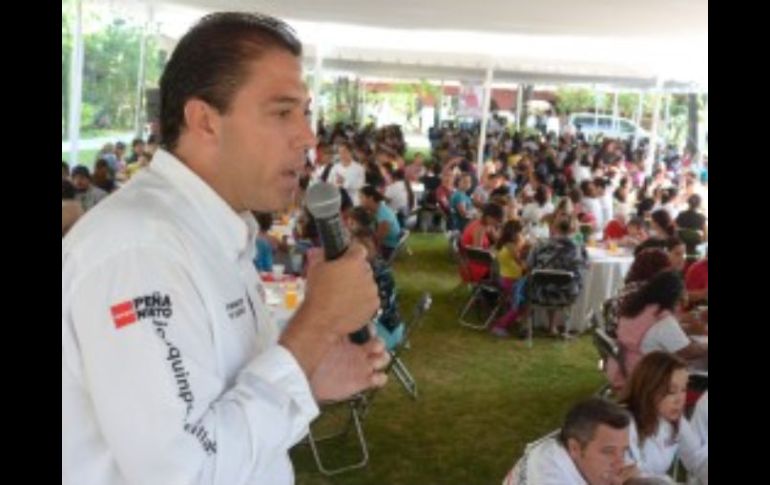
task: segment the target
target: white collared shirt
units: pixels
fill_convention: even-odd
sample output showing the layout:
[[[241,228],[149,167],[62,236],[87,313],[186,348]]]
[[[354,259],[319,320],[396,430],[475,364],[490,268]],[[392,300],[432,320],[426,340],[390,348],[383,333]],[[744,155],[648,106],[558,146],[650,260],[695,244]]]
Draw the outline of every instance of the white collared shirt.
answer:
[[[348,166],[344,166],[341,162],[334,165],[330,172],[327,182],[345,188],[352,200],[355,207],[359,205],[359,190],[365,186],[365,170],[363,166],[356,161],[352,161]],[[336,181],[339,175],[343,180],[342,185]]]
[[[237,214],[210,187],[171,154],[159,149],[148,168],[135,176],[127,185],[83,216],[62,242],[62,483],[75,485],[174,484],[293,484],[293,472],[287,451],[305,435],[318,410],[306,377],[291,353],[277,344],[278,330],[268,313],[253,262],[257,224],[250,213]]]
[[[695,471],[703,460],[703,450],[699,445],[698,440],[687,419],[681,417],[678,424],[678,431],[675,436],[673,424],[660,417],[657,432],[640,443],[636,424],[633,419],[629,428],[629,456],[636,463],[639,470],[643,475],[664,476],[670,468],[678,454],[685,468],[691,473]],[[705,451],[707,457],[707,447]]]
[[[527,450],[524,455],[503,481],[503,485],[588,485],[565,448],[555,437],[549,437]]]

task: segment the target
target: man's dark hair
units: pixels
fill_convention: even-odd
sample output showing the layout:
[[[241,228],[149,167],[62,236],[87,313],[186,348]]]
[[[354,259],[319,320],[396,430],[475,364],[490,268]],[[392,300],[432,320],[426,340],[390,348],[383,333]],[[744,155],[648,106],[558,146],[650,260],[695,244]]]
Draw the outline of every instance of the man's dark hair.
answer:
[[[78,165],[72,169],[71,176],[73,178],[77,176],[82,176],[90,180],[91,179],[91,175],[89,170],[86,166],[82,165]]]
[[[491,218],[497,220],[502,221],[504,217],[504,212],[503,208],[499,205],[494,203],[488,203],[483,206],[482,211],[482,217]]]
[[[577,440],[584,449],[594,437],[596,429],[599,425],[605,425],[617,430],[622,430],[629,426],[631,418],[629,413],[617,404],[601,398],[593,397],[576,404],[568,413],[559,435],[559,441],[566,447],[570,438]]]
[[[681,276],[674,270],[665,270],[655,275],[638,291],[628,296],[622,301],[619,313],[621,317],[635,318],[643,311],[647,305],[653,304],[657,304],[661,310],[665,310],[674,311],[682,296],[684,289],[684,283]]]
[[[490,198],[496,197],[498,196],[502,196],[506,197],[510,195],[510,187],[507,185],[501,185],[501,186],[497,188],[492,190],[490,194]]]
[[[379,203],[384,200],[384,195],[375,187],[371,185],[366,185],[359,190],[361,194],[370,198],[374,200]]]
[[[361,206],[357,206],[352,209],[351,214],[351,219],[356,222],[359,226],[364,227],[370,227],[373,225],[374,221],[372,217],[366,209]]]
[[[255,217],[261,232],[268,232],[272,228],[273,222],[273,214],[268,212],[261,212],[259,213],[255,213]]]
[[[70,200],[75,199],[76,190],[73,184],[66,179],[62,179],[62,200]]]
[[[668,251],[672,251],[675,248],[682,245],[685,245],[685,242],[679,237],[675,235],[665,239],[665,246]]]
[[[176,148],[181,131],[185,124],[184,113],[185,102],[193,98],[201,99],[222,113],[227,113],[231,106],[234,95],[247,79],[251,63],[257,60],[270,48],[284,49],[297,57],[301,56],[302,47],[291,28],[279,19],[263,15],[234,12],[223,12],[206,15],[179,41],[166,66],[160,81],[160,124],[162,145],[169,150]]]
[[[688,205],[690,209],[690,210],[694,211],[698,209],[700,207],[701,203],[701,197],[697,194],[692,194],[687,200]]]
[[[555,227],[558,233],[562,235],[569,235],[572,231],[573,227],[573,223],[569,217],[562,217],[556,222]]]

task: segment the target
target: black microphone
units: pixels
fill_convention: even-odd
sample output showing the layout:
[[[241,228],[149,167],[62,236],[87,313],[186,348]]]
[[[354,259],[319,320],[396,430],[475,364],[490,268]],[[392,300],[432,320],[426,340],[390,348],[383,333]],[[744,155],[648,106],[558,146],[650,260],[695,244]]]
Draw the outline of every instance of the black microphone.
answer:
[[[349,234],[341,219],[341,197],[339,188],[332,184],[324,182],[319,182],[309,187],[307,191],[306,198],[307,209],[313,217],[324,249],[324,254],[327,261],[335,260],[343,255],[349,246]],[[365,326],[349,335],[350,340],[357,344],[364,344],[371,338],[367,324]]]

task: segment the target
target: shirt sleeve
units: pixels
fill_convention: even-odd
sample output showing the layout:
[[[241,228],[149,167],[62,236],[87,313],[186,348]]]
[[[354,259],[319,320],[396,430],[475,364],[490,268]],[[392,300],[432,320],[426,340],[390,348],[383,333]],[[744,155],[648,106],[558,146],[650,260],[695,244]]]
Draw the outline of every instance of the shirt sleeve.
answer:
[[[69,321],[79,355],[65,364],[79,367],[72,374],[82,375],[82,385],[87,391],[101,433],[127,483],[144,485],[177,483],[237,485],[274,468],[276,461],[287,460],[287,450],[306,434],[309,423],[319,413],[306,378],[290,351],[274,343],[259,353],[253,343],[254,333],[233,334],[232,321],[217,321],[200,294],[193,276],[174,254],[157,248],[140,248],[122,252],[104,262],[92,272],[75,281],[63,309],[63,321]],[[241,343],[246,362],[230,380],[223,373],[228,361],[214,342],[227,337]]]
[[[691,473],[695,474],[702,466],[708,462],[708,443],[702,443],[685,417],[681,417],[679,424],[679,456],[686,469]]]
[[[659,322],[653,325],[643,340],[644,352],[647,353],[656,350],[662,350],[670,353],[674,353],[686,347],[690,344],[690,340],[674,317],[668,316]]]
[[[349,176],[349,180],[346,180],[346,189],[352,193],[357,193],[365,184],[365,171],[363,167],[355,162],[353,162],[348,172]]]
[[[685,278],[685,285],[687,289],[691,291],[696,290],[702,290],[707,288],[707,284],[706,273],[702,264],[697,263],[690,267]]]
[[[648,464],[643,459],[637,431],[635,421],[632,419],[629,426],[629,446],[627,454],[629,459],[625,462],[631,462],[636,463],[638,469],[641,474],[653,474],[654,476],[655,471],[650,469]]]

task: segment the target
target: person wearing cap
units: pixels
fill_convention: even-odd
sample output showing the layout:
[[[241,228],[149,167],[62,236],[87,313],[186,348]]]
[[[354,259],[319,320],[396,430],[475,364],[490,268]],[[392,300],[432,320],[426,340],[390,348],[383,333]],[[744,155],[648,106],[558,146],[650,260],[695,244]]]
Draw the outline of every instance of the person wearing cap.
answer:
[[[84,211],[88,211],[107,196],[109,194],[93,184],[91,174],[87,167],[78,164],[72,171],[71,179],[76,191],[76,199],[82,204]]]

